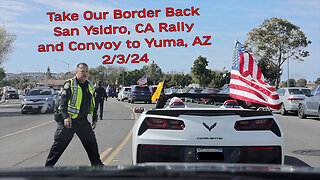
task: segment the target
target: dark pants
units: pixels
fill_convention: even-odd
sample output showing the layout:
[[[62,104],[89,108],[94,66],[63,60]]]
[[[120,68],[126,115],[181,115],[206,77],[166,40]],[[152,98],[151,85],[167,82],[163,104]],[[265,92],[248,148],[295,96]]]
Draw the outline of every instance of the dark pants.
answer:
[[[103,115],[103,111],[104,101],[103,100],[101,101],[96,101],[96,107],[97,113],[100,108],[100,119],[102,119]]]
[[[46,161],[45,166],[52,167],[54,166],[68,145],[72,139],[75,133],[76,133],[85,149],[88,155],[90,161],[93,166],[102,166],[103,164],[100,159],[100,156],[98,152],[98,147],[94,131],[92,129],[91,125],[87,119],[88,118],[81,118],[83,119],[78,119],[72,120],[72,128],[65,128],[63,122],[58,122],[57,130],[56,131],[54,137],[54,142],[52,146]]]

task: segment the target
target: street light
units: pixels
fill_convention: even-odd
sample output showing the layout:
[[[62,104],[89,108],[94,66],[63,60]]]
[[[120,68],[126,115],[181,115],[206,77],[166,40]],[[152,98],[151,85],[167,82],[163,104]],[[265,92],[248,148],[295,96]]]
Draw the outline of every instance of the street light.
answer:
[[[59,61],[64,63],[67,64],[68,70],[69,73],[69,63],[66,62],[62,60],[55,59],[55,61]]]

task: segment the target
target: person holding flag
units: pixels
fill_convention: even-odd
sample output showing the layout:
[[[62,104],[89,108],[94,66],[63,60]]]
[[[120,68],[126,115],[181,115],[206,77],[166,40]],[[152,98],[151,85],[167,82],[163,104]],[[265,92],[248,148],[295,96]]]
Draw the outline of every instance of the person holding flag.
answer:
[[[280,102],[279,97],[277,93],[266,81],[262,73],[253,59],[251,55],[240,42],[236,41],[234,54],[233,57],[233,61],[231,73],[230,88],[230,96],[233,98],[245,101],[249,101],[265,105],[274,109],[280,109]]]

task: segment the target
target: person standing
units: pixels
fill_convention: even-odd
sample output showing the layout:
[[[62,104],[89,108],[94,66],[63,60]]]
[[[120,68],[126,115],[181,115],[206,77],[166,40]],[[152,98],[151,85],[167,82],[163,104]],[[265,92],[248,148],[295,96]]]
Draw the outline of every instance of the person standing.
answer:
[[[98,81],[98,87],[96,87],[94,92],[95,92],[94,94],[96,102],[96,110],[98,111],[99,107],[100,109],[100,118],[102,121],[103,115],[103,111],[104,101],[105,97],[107,102],[107,97],[105,88],[102,87],[102,82],[100,81]]]
[[[45,163],[45,167],[53,167],[56,163],[72,139],[75,133],[76,133],[83,145],[87,153],[92,166],[103,166],[98,151],[98,147],[94,131],[92,130],[96,128],[97,122],[97,112],[95,106],[94,91],[94,87],[88,79],[89,74],[88,71],[88,65],[85,63],[79,63],[76,68],[76,77],[68,80],[64,83],[64,89],[61,95],[59,109],[61,110],[62,118],[57,123],[57,128],[54,137],[54,142],[51,148],[48,156]],[[90,124],[87,118],[88,113],[92,115],[92,124]]]

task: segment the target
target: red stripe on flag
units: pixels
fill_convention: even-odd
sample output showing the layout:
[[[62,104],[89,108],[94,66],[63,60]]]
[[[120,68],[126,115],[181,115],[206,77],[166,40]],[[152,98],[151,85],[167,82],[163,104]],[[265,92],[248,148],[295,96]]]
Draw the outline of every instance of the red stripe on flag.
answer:
[[[253,76],[253,66],[254,62],[252,57],[251,54],[248,53],[249,61],[249,66],[248,70],[249,68],[249,73],[251,76],[252,78]]]
[[[271,95],[273,94],[269,91],[260,86],[253,83],[240,76],[233,74],[231,74],[231,79],[236,79],[241,81],[254,88],[266,95],[271,98],[275,100],[279,99],[279,98],[278,94],[275,95]]]
[[[241,100],[246,101],[250,101],[256,103],[265,105],[270,107],[274,109],[280,109],[281,104],[276,104],[276,105],[268,103],[260,102],[250,98],[235,94],[230,93],[230,97]]]
[[[260,93],[251,89],[240,85],[230,84],[230,88],[231,88],[247,92],[252,94],[256,96],[262,100],[263,101],[267,101]]]

